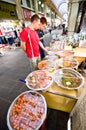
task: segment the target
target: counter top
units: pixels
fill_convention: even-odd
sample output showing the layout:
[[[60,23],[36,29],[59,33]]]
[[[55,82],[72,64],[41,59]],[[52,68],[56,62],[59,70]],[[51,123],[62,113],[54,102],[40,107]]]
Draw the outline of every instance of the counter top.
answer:
[[[86,85],[85,85],[82,87],[78,89],[74,90],[70,90],[64,89],[59,86],[54,82],[53,83],[48,89],[46,92],[41,92],[41,94],[45,97],[48,107],[54,109],[59,110],[70,113],[74,107],[74,106],[79,98],[82,94],[84,90]],[[86,48],[80,48],[78,47],[73,49],[74,53],[74,59],[75,59],[77,60],[79,64],[83,61],[85,60],[86,56]]]
[[[47,102],[48,107],[54,109],[59,110],[70,113],[72,110],[75,104],[80,96],[84,89],[84,87],[79,88],[81,89],[74,90],[70,90],[64,89],[59,86],[54,82],[53,83],[48,89],[46,92],[41,92],[45,98]]]
[[[74,53],[74,56],[77,57],[86,57],[86,48],[80,47],[75,48],[73,49]]]

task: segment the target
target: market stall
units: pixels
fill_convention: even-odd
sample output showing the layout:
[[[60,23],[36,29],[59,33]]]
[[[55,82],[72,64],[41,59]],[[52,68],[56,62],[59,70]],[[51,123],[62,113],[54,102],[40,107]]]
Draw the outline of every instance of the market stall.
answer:
[[[74,51],[74,58],[76,58],[76,59],[79,63],[80,65],[82,61],[85,61],[86,57],[86,48],[82,47],[78,47],[73,49]]]
[[[71,89],[65,89],[61,87],[57,84],[54,81],[53,83],[48,89],[46,92],[41,92],[45,98],[47,102],[49,108],[52,108],[58,110],[64,111],[70,113],[72,110],[74,106],[84,90],[85,85],[82,85],[82,87],[78,89],[74,89],[70,90]],[[86,55],[86,48],[81,48],[79,47],[71,49],[68,50],[68,48],[70,48],[70,46],[66,46],[67,48],[67,50],[66,49],[65,47],[65,50],[64,50],[59,51],[61,52],[61,54],[60,56],[62,57],[57,58],[58,62],[59,60],[62,61],[63,56],[65,57],[64,53],[65,51],[66,50],[67,52],[72,52],[70,51],[72,50],[74,53],[72,58],[72,60],[70,56],[70,60],[72,64],[74,59],[76,62],[77,60],[77,66],[78,64],[77,68],[75,68],[77,71],[75,72],[79,72],[78,71],[78,67],[81,63],[81,62],[85,61]],[[47,49],[52,50],[54,49],[54,53],[56,50],[56,54],[56,55],[60,53],[57,53],[58,52],[58,48],[57,51],[55,46],[54,42],[52,46]],[[68,62],[70,61],[66,62],[66,64],[64,64],[66,68],[67,67],[68,68],[70,64]],[[58,69],[57,68],[55,72],[54,70],[54,74],[56,71],[58,71],[59,68],[59,67],[57,67]],[[61,61],[60,63],[60,69],[61,67],[63,68],[62,64],[61,66]],[[68,57],[68,53],[67,54]],[[55,60],[54,61],[55,63]]]
[[[42,126],[45,119],[47,115],[47,108],[49,108],[62,111],[69,113],[71,112],[80,96],[81,96],[85,88],[85,77],[81,76],[83,75],[78,72],[78,67],[79,63],[78,60],[75,60],[76,57],[75,56],[77,48],[73,50],[68,50],[60,49],[55,47],[58,43],[57,41],[55,46],[54,42],[52,46],[52,43],[48,48],[50,52],[49,53],[38,65],[38,70],[36,70],[27,75],[27,76],[24,82],[26,83],[26,88],[27,86],[29,91],[28,91],[21,94],[14,100],[10,107],[8,111],[7,118],[7,124],[10,129],[15,128],[15,127],[19,129],[24,127],[25,128],[35,129],[37,130]],[[42,106],[44,102],[44,106],[42,108]],[[28,118],[29,122],[27,122],[26,118],[27,120]],[[60,44],[62,43],[60,42],[59,42]],[[79,57],[82,58],[82,57],[83,56]],[[18,123],[17,121],[18,118]],[[27,113],[28,111],[28,115]],[[41,117],[40,115],[41,113]],[[22,124],[21,122],[22,120]]]

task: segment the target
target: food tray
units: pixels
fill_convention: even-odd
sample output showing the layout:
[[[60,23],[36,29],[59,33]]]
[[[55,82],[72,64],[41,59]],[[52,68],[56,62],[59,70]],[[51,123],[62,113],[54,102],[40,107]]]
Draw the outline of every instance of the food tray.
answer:
[[[53,78],[54,80],[58,85],[59,86],[65,89],[74,90],[72,89],[77,89],[81,88],[84,84],[84,79],[82,75],[78,72],[73,69],[63,68],[64,69],[60,69],[54,74]]]
[[[9,129],[10,130],[21,130],[19,129],[26,130],[38,130],[40,128],[44,121],[46,117],[47,111],[47,107],[45,99],[42,95],[37,92],[31,91],[28,91],[24,92],[21,94],[14,100],[9,108],[7,115],[7,125]]]
[[[67,57],[65,58],[70,57],[72,58],[74,56],[74,52],[71,50],[72,51],[68,50],[60,50],[62,51],[58,51],[57,54],[59,57],[63,58]]]
[[[58,59],[58,60],[57,64],[61,67],[64,67],[67,68],[65,67],[69,68],[73,68],[77,69],[78,67],[78,63],[75,59],[67,58],[62,58]]]
[[[50,88],[51,83],[52,85],[53,79],[52,77],[47,71],[43,70],[38,70],[34,71],[27,76],[25,82],[26,80],[26,85],[29,89],[37,91],[44,90],[46,90],[49,86]]]

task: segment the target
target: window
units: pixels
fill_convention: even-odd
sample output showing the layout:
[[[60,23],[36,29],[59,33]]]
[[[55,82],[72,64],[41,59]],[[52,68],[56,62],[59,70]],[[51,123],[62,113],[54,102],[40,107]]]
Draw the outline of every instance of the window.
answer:
[[[34,8],[34,0],[31,0],[31,4],[33,10]]]
[[[30,0],[26,0],[27,6],[27,7],[31,8]]]
[[[38,0],[38,11],[43,13],[44,3]]]
[[[23,4],[22,0],[20,1],[21,5]]]

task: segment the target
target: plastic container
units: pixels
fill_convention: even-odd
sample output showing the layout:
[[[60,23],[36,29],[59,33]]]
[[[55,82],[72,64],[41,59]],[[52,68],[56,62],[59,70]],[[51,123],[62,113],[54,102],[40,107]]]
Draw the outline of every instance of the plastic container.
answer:
[[[75,53],[71,50],[60,50],[62,51],[58,51],[57,55],[61,58],[73,58],[74,54]]]
[[[71,90],[76,89],[77,89],[81,88],[84,84],[84,79],[82,75],[78,72],[73,69],[63,68],[64,69],[60,69],[54,74],[53,78],[56,83],[57,85],[58,83],[58,86],[62,87],[62,88]]]
[[[42,61],[38,63],[38,68],[41,70],[52,69],[56,67],[56,63],[54,61],[48,60],[42,60]]]
[[[78,63],[75,59],[67,58],[62,58],[57,60],[59,61],[57,63],[60,67],[64,68],[68,67],[66,68],[73,68],[77,69],[78,67]]]

